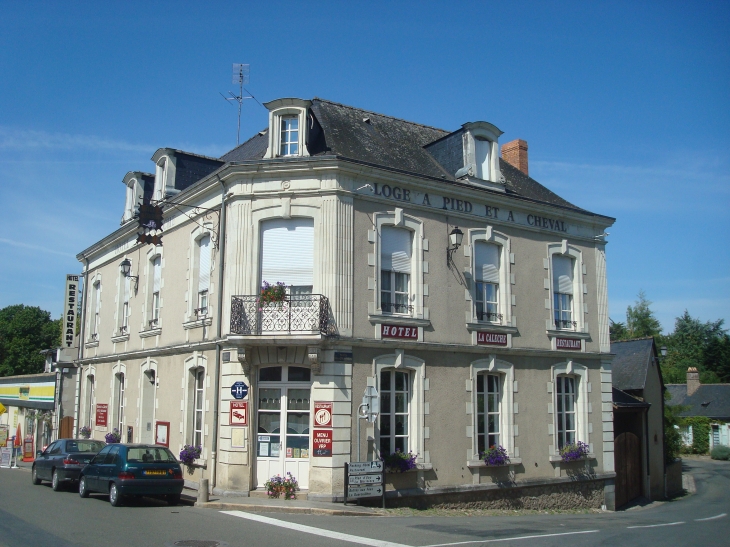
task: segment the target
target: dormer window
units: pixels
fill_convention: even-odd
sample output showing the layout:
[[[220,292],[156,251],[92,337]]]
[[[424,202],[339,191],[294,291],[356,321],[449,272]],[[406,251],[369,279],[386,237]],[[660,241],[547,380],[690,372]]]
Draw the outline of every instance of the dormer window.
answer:
[[[151,158],[155,163],[156,167],[155,171],[154,188],[152,199],[157,200],[163,200],[171,195],[177,194],[180,190],[175,187],[177,161],[176,156],[176,150],[168,148],[159,148]]]
[[[269,109],[269,145],[264,158],[310,156],[306,144],[308,130],[307,119],[311,101],[293,98],[276,99],[263,105]]]
[[[485,180],[490,180],[490,165],[491,157],[490,150],[492,143],[483,137],[475,137],[474,141],[475,145],[476,173],[476,177]]]
[[[499,168],[498,139],[502,132],[493,124],[486,122],[471,122],[463,125],[463,166],[456,174],[456,178],[469,177],[471,183],[475,183],[479,180],[499,184],[503,182],[501,172]]]
[[[299,121],[297,116],[283,116],[281,120],[281,141],[280,148],[282,156],[294,156],[298,155],[299,134]]]

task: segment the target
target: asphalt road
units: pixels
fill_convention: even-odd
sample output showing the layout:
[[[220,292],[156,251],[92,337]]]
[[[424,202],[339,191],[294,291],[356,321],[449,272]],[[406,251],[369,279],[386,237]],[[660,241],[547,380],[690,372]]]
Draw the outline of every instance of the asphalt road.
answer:
[[[624,512],[581,515],[537,515],[506,517],[324,517],[306,515],[231,513],[200,509],[188,505],[169,507],[164,503],[145,498],[119,508],[111,507],[106,496],[96,495],[83,500],[73,491],[53,492],[48,484],[32,487],[28,470],[0,469],[0,547],[127,546],[184,546],[186,540],[196,540],[202,543],[188,543],[190,547],[215,547],[205,541],[218,542],[219,546],[266,547],[342,547],[352,545],[368,545],[376,547],[413,547],[502,545],[519,546],[557,546],[576,545],[639,546],[654,545],[711,547],[730,545],[730,463],[707,460],[688,460],[685,467],[695,478],[697,493],[678,500]]]

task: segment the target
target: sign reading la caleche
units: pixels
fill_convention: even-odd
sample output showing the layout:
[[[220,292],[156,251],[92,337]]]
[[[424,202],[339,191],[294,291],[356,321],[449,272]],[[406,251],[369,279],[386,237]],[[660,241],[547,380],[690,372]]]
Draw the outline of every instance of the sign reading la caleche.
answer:
[[[506,210],[486,204],[474,204],[470,201],[416,191],[386,184],[372,183],[374,195],[399,201],[451,211],[456,211],[492,219],[529,225],[538,228],[567,233],[569,225],[562,220],[534,214],[527,214],[510,210]]]

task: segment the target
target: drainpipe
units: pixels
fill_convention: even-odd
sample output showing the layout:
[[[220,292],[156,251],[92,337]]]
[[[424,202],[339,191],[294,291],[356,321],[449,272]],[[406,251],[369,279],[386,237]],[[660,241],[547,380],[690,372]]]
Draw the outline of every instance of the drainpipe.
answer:
[[[221,352],[222,348],[221,339],[222,332],[223,304],[223,289],[225,253],[225,245],[226,237],[225,233],[226,223],[226,203],[225,205],[226,194],[225,183],[221,180],[220,176],[216,174],[217,179],[221,186],[222,191],[221,198],[221,207],[219,229],[219,258],[218,281],[217,315],[216,326],[216,357],[215,361],[214,398],[213,431],[211,458],[210,487],[212,492],[216,485],[217,466],[217,462],[216,458],[217,454],[219,419]]]
[[[82,311],[79,338],[78,360],[83,359],[83,353],[85,329],[85,322],[87,306],[88,286],[88,278],[89,262],[88,258],[84,256],[85,263],[85,267],[82,272],[83,278],[83,285],[84,289],[82,302],[83,306]],[[77,396],[75,402],[75,410],[74,437],[78,438],[78,434],[79,426],[78,422],[80,418],[80,403],[81,385],[82,367],[79,362],[77,380]]]

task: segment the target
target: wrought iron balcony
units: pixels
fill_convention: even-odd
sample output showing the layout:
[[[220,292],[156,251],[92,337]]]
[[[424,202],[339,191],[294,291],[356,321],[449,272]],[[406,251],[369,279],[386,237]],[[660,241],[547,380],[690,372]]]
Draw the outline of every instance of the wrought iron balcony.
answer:
[[[555,320],[555,325],[557,329],[572,330],[576,328],[577,327],[577,323],[576,321],[564,320]]]
[[[288,295],[281,301],[261,303],[258,295],[233,296],[231,306],[231,333],[242,335],[303,334],[317,334],[332,335],[334,326],[330,318],[329,300],[323,295],[317,294],[307,294],[303,295]]]
[[[477,312],[477,316],[479,321],[497,322],[502,323],[503,315],[498,313],[492,312]]]
[[[383,312],[389,312],[401,314],[411,313],[413,310],[413,306],[407,304],[389,303],[381,303],[381,308]]]

